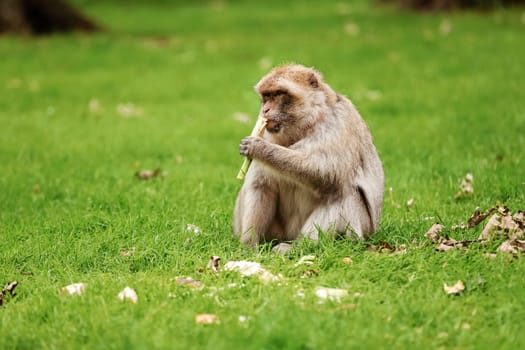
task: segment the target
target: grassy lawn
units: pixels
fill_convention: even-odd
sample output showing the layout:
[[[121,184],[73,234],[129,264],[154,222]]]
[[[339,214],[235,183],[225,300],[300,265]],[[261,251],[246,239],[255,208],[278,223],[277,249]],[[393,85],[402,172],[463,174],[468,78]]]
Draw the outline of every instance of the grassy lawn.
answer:
[[[451,225],[466,221],[478,205],[482,210],[495,205],[506,205],[513,211],[525,208],[525,28],[524,9],[498,10],[490,13],[412,14],[355,0],[351,5],[327,1],[232,1],[171,3],[78,1],[84,10],[112,30],[92,36],[75,35],[30,39],[1,37],[0,42],[0,284],[18,280],[17,295],[0,307],[0,349],[159,348],[261,349],[406,348],[516,349],[524,347],[525,259],[501,253],[489,260],[484,253],[494,253],[500,241],[440,253],[423,235],[436,220],[447,226],[445,232],[458,239],[476,239],[484,225],[466,231],[450,232]],[[363,242],[324,239],[317,245],[302,241],[289,256],[275,256],[266,246],[255,252],[242,246],[231,232],[232,208],[240,183],[234,178],[243,160],[238,154],[238,142],[251,131],[260,104],[252,86],[274,65],[291,61],[317,67],[335,90],[351,98],[369,125],[386,171],[386,197],[380,230],[370,243],[385,241],[395,247],[407,244],[407,254],[372,253]],[[284,275],[281,283],[267,283],[232,272],[210,273],[206,268],[210,255],[220,256],[223,262],[242,259],[259,262],[269,271]],[[321,286],[348,290],[347,298],[320,303],[314,291]],[[460,179],[468,173],[474,174],[474,193],[456,200]],[[78,281],[89,285],[82,296],[61,295],[60,288]],[[137,290],[138,304],[119,302],[117,295],[126,285]],[[467,289],[458,296],[445,295],[442,285],[464,280]],[[165,174],[143,182],[133,175],[140,170],[157,168]],[[196,325],[195,314],[217,314],[221,324]],[[179,276],[190,276],[204,284],[200,290],[176,283]],[[303,255],[316,255],[312,265],[294,266]],[[189,223],[201,228],[198,234],[186,229]],[[251,117],[247,122],[238,121],[240,113]],[[307,278],[300,278],[309,269],[317,272]],[[415,204],[408,210],[405,204],[412,197]],[[341,262],[350,256],[352,265]]]

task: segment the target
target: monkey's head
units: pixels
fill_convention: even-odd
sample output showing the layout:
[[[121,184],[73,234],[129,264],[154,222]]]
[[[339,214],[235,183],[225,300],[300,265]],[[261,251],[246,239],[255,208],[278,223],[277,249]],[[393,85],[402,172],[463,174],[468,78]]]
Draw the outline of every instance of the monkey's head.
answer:
[[[315,70],[301,65],[292,64],[277,67],[261,79],[254,88],[260,96],[262,101],[260,116],[267,119],[267,131],[272,134],[277,143],[287,146],[296,142],[308,134],[318,120],[324,116],[322,112],[335,98],[335,92],[327,85],[323,81],[322,75]]]

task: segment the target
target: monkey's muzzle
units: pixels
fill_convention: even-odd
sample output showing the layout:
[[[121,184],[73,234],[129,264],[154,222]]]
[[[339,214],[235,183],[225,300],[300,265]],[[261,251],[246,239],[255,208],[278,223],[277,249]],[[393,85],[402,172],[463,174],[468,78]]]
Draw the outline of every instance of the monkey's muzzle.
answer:
[[[276,133],[280,131],[282,126],[281,123],[275,120],[271,119],[267,119],[266,129],[271,133]]]

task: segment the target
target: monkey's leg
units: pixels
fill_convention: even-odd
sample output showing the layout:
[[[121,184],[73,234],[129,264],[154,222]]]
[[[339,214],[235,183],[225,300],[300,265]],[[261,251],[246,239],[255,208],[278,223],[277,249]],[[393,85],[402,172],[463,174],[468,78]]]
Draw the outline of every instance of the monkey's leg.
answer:
[[[365,204],[361,201],[359,196],[348,196],[345,200],[320,207],[314,210],[303,226],[301,230],[303,237],[318,240],[318,235],[320,231],[326,234],[336,236],[340,234],[347,236],[356,236],[360,238],[365,238],[367,233],[372,230],[369,214]]]
[[[277,197],[276,193],[263,187],[264,188],[251,188],[244,192],[241,204],[242,208],[241,227],[239,233],[241,236],[241,242],[254,247],[260,242],[273,239],[275,235],[271,230],[275,230],[276,226],[274,222],[275,218]]]

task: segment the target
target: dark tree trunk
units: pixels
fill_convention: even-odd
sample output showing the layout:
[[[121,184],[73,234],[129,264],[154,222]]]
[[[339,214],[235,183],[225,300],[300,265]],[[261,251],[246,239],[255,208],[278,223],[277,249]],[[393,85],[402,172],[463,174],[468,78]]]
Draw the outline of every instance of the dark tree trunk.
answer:
[[[0,0],[0,33],[32,34],[37,35],[47,34],[55,32],[82,31],[89,32],[100,30],[100,27],[65,0]]]

